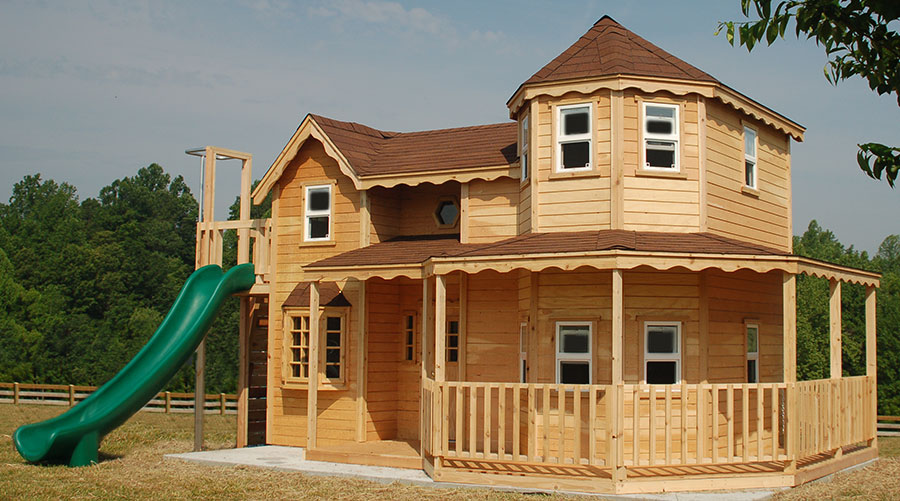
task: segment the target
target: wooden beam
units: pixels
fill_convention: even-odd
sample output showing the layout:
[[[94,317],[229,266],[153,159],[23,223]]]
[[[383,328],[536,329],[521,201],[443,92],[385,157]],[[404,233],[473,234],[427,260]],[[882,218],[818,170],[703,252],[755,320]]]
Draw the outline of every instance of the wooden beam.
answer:
[[[623,270],[615,269],[612,272],[612,384],[616,385],[623,382],[623,370],[624,314],[623,287]]]
[[[425,430],[426,424],[424,419],[425,415],[424,404],[425,406],[425,381],[428,375],[427,368],[427,344],[429,328],[429,312],[431,301],[430,281],[429,277],[423,277],[422,282],[422,315],[421,313],[422,326],[420,340],[421,357],[420,372],[419,426],[420,456],[422,457],[423,469],[427,460],[425,453]]]
[[[360,200],[360,224],[359,247],[366,247],[370,245],[371,241],[371,221],[370,202],[367,189],[359,192]]]
[[[866,374],[869,380],[870,389],[873,393],[870,412],[872,416],[877,416],[877,362],[876,317],[876,289],[873,285],[866,288],[865,303],[865,322],[866,344]],[[877,448],[877,430],[872,430],[871,435],[874,437],[868,442],[871,447]],[[871,425],[873,428],[877,428],[877,419],[873,419]]]
[[[462,183],[460,189],[460,210],[459,217],[460,239],[460,243],[469,243],[469,218],[470,214],[469,205],[469,183]]]
[[[612,229],[624,229],[624,172],[625,168],[624,155],[624,134],[612,132],[611,176],[610,180],[611,186],[611,210],[610,223]],[[610,94],[611,100],[611,125],[612,131],[622,131],[624,127],[624,99],[622,90],[612,90]]]
[[[786,392],[786,430],[787,434],[786,451],[789,463],[785,468],[786,473],[793,474],[797,467],[797,455],[799,443],[799,427],[797,398],[796,377],[796,275],[784,271],[783,276],[783,295],[782,299],[783,307],[783,381],[787,383]]]
[[[434,338],[435,347],[434,354],[434,367],[435,381],[440,383],[445,381],[446,358],[446,275],[439,275],[435,277],[435,293]]]
[[[272,251],[269,259],[271,271],[268,298],[267,347],[274,347],[278,343],[282,342],[284,337],[283,320],[281,313],[281,305],[276,303],[276,293],[279,281],[278,252],[279,239],[278,234],[278,222],[280,214],[280,206],[281,184],[276,183],[272,189],[272,207],[271,211],[272,217],[271,247]],[[266,382],[266,396],[267,402],[275,402],[275,389],[280,386],[280,379],[282,360],[277,361],[277,366],[273,367],[272,351],[267,351]],[[266,404],[265,443],[269,443],[270,438],[273,437],[272,426],[274,419],[274,406]]]
[[[205,158],[203,196],[202,219],[203,222],[210,222],[215,220],[214,213],[215,203],[215,186],[216,174],[215,169],[216,165],[214,148],[207,145],[205,153]]]
[[[236,448],[246,447],[248,440],[248,411],[249,365],[250,351],[249,334],[252,330],[252,315],[251,298],[243,295],[240,299],[239,334],[239,372],[237,384],[237,427]]]
[[[700,204],[699,209],[700,221],[699,228],[702,233],[708,231],[708,209],[707,186],[707,170],[706,166],[707,144],[707,115],[705,98],[698,94],[697,96],[698,116],[699,166],[699,192]]]
[[[468,307],[468,275],[461,271],[459,275],[460,280],[459,287],[459,336],[458,340],[459,344],[458,355],[458,381],[466,381],[467,351],[468,317],[467,309]]]
[[[829,280],[829,287],[830,325],[830,378],[839,380],[842,376],[842,336],[841,282],[836,280]]]
[[[240,198],[240,221],[250,222],[252,200],[250,195],[252,182],[252,158],[242,159]],[[250,230],[248,226],[237,230],[238,241],[237,258],[237,264],[242,264],[250,261]]]
[[[359,281],[359,291],[357,308],[358,324],[356,344],[357,363],[356,372],[357,381],[356,402],[357,414],[356,433],[358,442],[366,442],[367,392],[367,379],[368,353],[367,330],[367,310],[366,306],[367,292],[367,281]]]
[[[203,423],[205,403],[205,348],[206,342],[205,336],[196,349],[195,372],[194,413],[194,451],[201,451],[203,444]]]
[[[316,448],[317,428],[317,397],[319,377],[319,354],[320,314],[319,310],[320,302],[320,284],[317,280],[310,283],[309,322],[309,374],[307,388],[307,416],[308,420],[307,429],[307,450]]]
[[[709,351],[709,297],[707,281],[707,271],[699,271],[699,292],[700,294],[699,303],[699,369],[698,374],[700,383],[708,383]]]

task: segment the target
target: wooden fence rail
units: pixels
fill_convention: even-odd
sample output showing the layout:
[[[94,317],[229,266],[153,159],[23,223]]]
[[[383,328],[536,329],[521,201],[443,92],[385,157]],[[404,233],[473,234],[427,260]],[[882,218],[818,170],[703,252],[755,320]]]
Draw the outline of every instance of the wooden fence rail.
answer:
[[[877,430],[878,436],[890,437],[893,436],[900,436],[900,416],[887,416],[879,415],[877,418],[878,421],[877,426]]]
[[[98,388],[93,386],[49,384],[11,383],[0,382],[0,403],[72,406],[86,398]],[[159,392],[142,410],[151,412],[174,413],[190,413],[194,411],[194,393]],[[237,414],[237,396],[233,394],[206,394],[204,405],[206,414]]]

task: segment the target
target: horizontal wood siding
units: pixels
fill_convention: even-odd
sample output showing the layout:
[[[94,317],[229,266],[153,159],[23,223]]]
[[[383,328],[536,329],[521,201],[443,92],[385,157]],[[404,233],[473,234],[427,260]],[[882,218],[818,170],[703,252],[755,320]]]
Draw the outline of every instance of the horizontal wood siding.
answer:
[[[283,320],[281,306],[294,287],[303,280],[302,265],[359,247],[359,195],[351,181],[341,173],[335,161],[326,155],[323,147],[316,140],[309,140],[303,146],[278,181],[281,191],[278,213],[273,215],[277,240],[278,265],[276,283],[272,296],[277,312],[270,322],[268,371],[271,383],[270,394],[271,421],[268,444],[306,446],[306,390],[284,388],[282,379],[283,349]],[[319,416],[318,437],[320,446],[338,442],[347,436],[354,436],[356,412],[353,402],[356,380],[354,334],[358,320],[355,309],[351,308],[346,334],[346,384],[342,390],[320,390],[318,401]],[[332,213],[333,245],[306,245],[303,241],[304,185],[334,183]],[[345,293],[351,301],[356,297],[356,285],[352,283],[344,286]]]
[[[491,242],[516,236],[518,232],[518,220],[519,180],[507,178],[500,178],[493,181],[476,180],[469,183],[468,216],[468,234],[470,243],[480,243]]]
[[[746,345],[745,320],[757,321],[759,325],[759,372],[761,382],[780,382],[782,378],[782,277],[780,272],[761,274],[745,271],[726,273],[716,270],[706,271],[709,297],[709,383],[746,382]]]
[[[466,380],[471,381],[496,382],[518,382],[518,328],[519,324],[516,305],[518,301],[518,282],[516,273],[501,274],[493,271],[486,271],[468,277],[466,351]],[[452,288],[448,286],[448,293]]]
[[[370,279],[367,283],[368,346],[367,403],[368,410],[367,423],[367,440],[396,438],[397,432],[398,390],[398,368],[401,350],[400,315],[400,286],[398,282],[379,279]]]
[[[536,171],[539,226],[542,232],[610,229],[610,154],[611,150],[610,113],[609,91],[602,91],[592,96],[587,96],[571,93],[559,98],[541,97],[538,105],[536,157],[535,167]],[[555,105],[592,103],[593,125],[593,172],[576,174],[579,177],[560,177],[571,173],[556,173],[555,122]]]
[[[742,117],[738,112],[711,99],[707,104],[707,179],[708,229],[712,232],[785,250],[790,249],[790,202],[789,137],[759,122],[749,121],[750,125],[756,128],[758,133],[758,197],[742,193],[741,189],[744,184],[743,131]]]
[[[639,231],[675,231],[694,232],[700,228],[699,210],[699,143],[697,105],[696,99],[676,97],[666,93],[641,94],[627,90],[624,94],[624,120],[622,133],[624,137],[624,229]],[[680,173],[685,178],[655,177],[640,174],[643,145],[641,132],[642,126],[641,121],[643,102],[674,104],[680,105],[681,130],[680,139]]]
[[[378,187],[368,189],[368,197],[370,208],[371,221],[370,230],[370,242],[373,244],[388,240],[401,234],[400,221],[400,203],[398,194],[396,191]]]

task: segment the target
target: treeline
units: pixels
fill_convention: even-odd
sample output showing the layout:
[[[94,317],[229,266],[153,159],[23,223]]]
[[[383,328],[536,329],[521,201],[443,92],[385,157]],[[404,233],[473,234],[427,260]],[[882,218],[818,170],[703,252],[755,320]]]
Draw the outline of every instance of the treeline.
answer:
[[[194,270],[194,249],[198,204],[182,177],[171,178],[159,165],[153,164],[100,190],[99,196],[79,202],[75,187],[42,179],[40,175],[28,176],[15,185],[8,204],[0,204],[0,381],[100,385],[112,377],[136,354],[158,327],[187,277]],[[237,321],[237,308],[232,299],[217,320],[208,338],[207,385],[210,392],[233,392],[237,386]],[[192,391],[194,366],[189,362],[165,388],[171,391]]]
[[[0,204],[0,381],[100,385],[109,379],[131,359],[155,331],[193,267],[198,203],[181,177],[172,178],[154,163],[102,189],[97,197],[79,201],[74,187],[29,175],[16,184],[8,204]],[[842,244],[836,237],[813,221],[803,235],[794,239],[795,254],[882,273],[878,299],[878,382],[880,414],[900,415],[900,235],[887,236],[873,257]],[[829,376],[829,325],[828,282],[822,278],[799,276],[797,310],[798,378],[815,379]],[[210,392],[235,392],[238,369],[238,304],[233,297],[223,308],[207,338],[207,386]],[[845,375],[865,374],[865,340],[864,287],[842,284],[843,364]],[[193,362],[189,362],[165,388],[171,391],[193,390]],[[225,235],[224,262],[234,262],[235,244],[233,233]],[[253,218],[267,217],[268,204],[251,208]],[[231,208],[231,219],[238,217],[237,202]]]
[[[878,398],[879,414],[900,415],[900,235],[891,235],[884,239],[873,257],[842,244],[831,231],[823,229],[814,219],[803,235],[794,237],[794,253],[800,255],[882,274],[881,286],[877,291],[877,328]],[[797,279],[797,352],[798,378],[804,380],[826,378],[830,376],[830,348],[829,284],[828,280],[802,275]],[[861,285],[842,283],[842,352],[844,376],[864,375],[866,370],[865,326],[865,288]]]

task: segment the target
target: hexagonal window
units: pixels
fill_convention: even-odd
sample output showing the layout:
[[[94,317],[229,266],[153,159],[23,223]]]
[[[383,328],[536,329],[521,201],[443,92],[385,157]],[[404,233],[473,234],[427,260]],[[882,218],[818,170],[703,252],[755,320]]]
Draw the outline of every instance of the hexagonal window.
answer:
[[[437,206],[433,215],[438,226],[442,228],[455,226],[459,216],[459,207],[456,201],[452,199],[443,199],[439,201]]]

